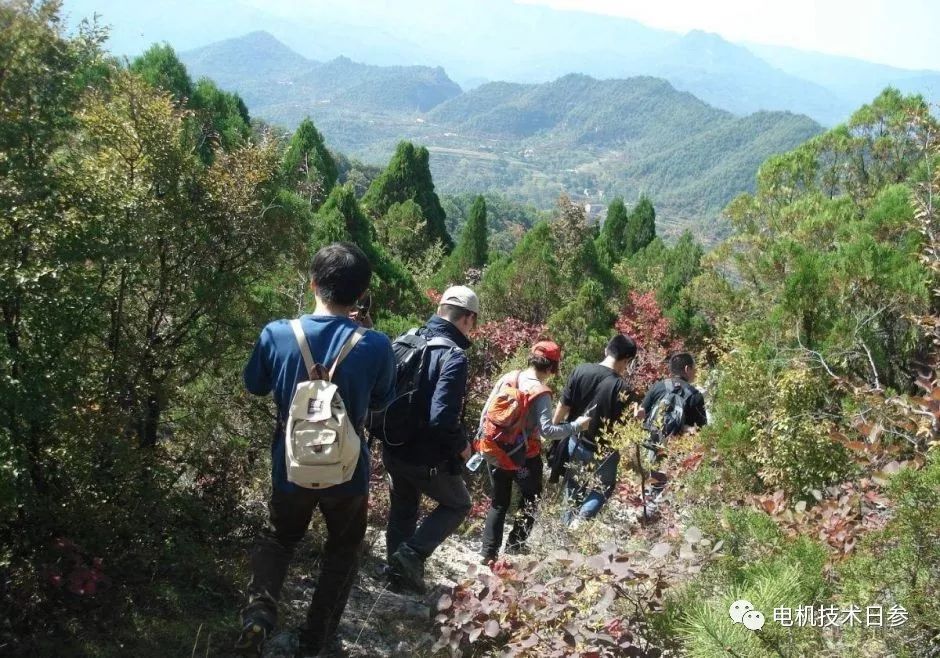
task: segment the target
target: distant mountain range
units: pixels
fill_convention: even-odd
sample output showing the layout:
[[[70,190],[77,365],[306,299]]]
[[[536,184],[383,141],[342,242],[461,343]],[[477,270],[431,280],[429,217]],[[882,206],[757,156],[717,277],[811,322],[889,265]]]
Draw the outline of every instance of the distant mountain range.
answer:
[[[179,54],[193,77],[206,76],[241,94],[253,115],[289,129],[310,115],[333,148],[371,163],[384,164],[399,139],[410,139],[430,147],[435,180],[441,192],[500,191],[515,199],[549,207],[562,192],[597,210],[617,193],[632,201],[641,193],[651,194],[657,205],[659,224],[667,232],[693,226],[703,238],[715,237],[714,221],[725,204],[736,194],[753,187],[755,170],[768,155],[795,147],[822,129],[814,120],[787,112],[762,112],[742,117],[714,107],[663,80],[649,76],[602,80],[574,73],[540,84],[490,82],[465,93],[440,67],[363,65],[342,57],[325,62],[307,60],[265,32],[256,32]]]
[[[940,102],[940,71],[912,71],[849,58],[754,44],[733,44],[716,35],[693,30],[687,35],[651,28],[634,20],[500,0],[441,2],[437,0],[360,0],[343,3],[312,0],[300,3],[216,0],[152,0],[142,3],[119,0],[64,0],[65,9],[76,19],[98,13],[112,26],[111,47],[118,53],[135,55],[155,41],[167,41],[180,51],[255,30],[265,30],[305,58],[326,63],[341,55],[355,61],[384,66],[441,66],[466,89],[494,80],[524,83],[546,83],[572,72],[603,79],[644,75],[665,78],[679,91],[688,91],[716,107],[741,115],[762,110],[800,112],[827,126],[846,120],[853,111],[889,84]],[[289,76],[292,56],[282,70]]]

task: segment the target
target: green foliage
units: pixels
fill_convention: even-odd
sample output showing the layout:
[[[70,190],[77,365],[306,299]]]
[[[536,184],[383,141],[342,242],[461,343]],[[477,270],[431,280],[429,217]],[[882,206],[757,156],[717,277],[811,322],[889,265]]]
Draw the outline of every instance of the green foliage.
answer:
[[[417,282],[426,282],[435,277],[439,271],[444,255],[442,244],[430,242],[426,229],[426,223],[420,207],[414,201],[408,200],[402,203],[393,204],[385,216],[376,219],[375,226],[378,240],[386,246],[390,255],[402,263]]]
[[[828,418],[833,402],[827,399],[825,383],[818,375],[796,362],[781,370],[770,365],[766,356],[745,348],[739,348],[724,357],[721,363],[721,375],[713,409],[714,422],[703,430],[703,440],[714,445],[723,457],[723,464],[729,473],[729,484],[738,491],[753,489],[782,489],[793,494],[806,495],[813,489],[820,489],[831,483],[838,482],[851,472],[851,463],[844,447],[833,440],[832,435],[835,426]]]
[[[307,223],[273,203],[278,193],[278,155],[273,147],[222,141],[210,162],[200,158],[193,110],[135,74],[107,64],[99,49],[100,33],[86,27],[74,37],[64,37],[56,3],[14,3],[0,7],[8,69],[0,89],[4,120],[0,125],[0,206],[6,220],[0,226],[0,325],[0,444],[3,535],[13,539],[3,549],[1,604],[21,640],[23,653],[82,653],[80,638],[104,620],[131,619],[122,602],[133,599],[136,611],[160,605],[151,588],[184,581],[192,591],[213,591],[226,608],[235,593],[222,555],[244,532],[247,516],[231,512],[256,453],[238,438],[264,435],[269,429],[263,407],[221,392],[236,383],[239,364],[259,325],[290,307],[286,301],[257,291],[272,273],[291,270],[295,246],[307,243]],[[171,50],[151,52],[152,73],[171,60]],[[109,582],[119,595],[94,599]],[[47,633],[56,638],[55,647],[43,645]],[[122,638],[132,620],[114,630]]]
[[[773,621],[773,610],[778,607],[793,608],[824,603],[829,592],[823,575],[826,553],[822,547],[809,539],[787,540],[768,516],[752,511],[725,508],[715,515],[698,519],[702,531],[723,544],[723,555],[697,579],[674,594],[667,600],[663,617],[658,623],[669,633],[676,633],[681,639],[683,650],[693,656],[782,656],[792,658],[816,653],[822,648],[822,639],[815,628],[785,627]],[[749,601],[765,615],[766,623],[758,633],[732,622],[728,613],[731,603],[741,599]]]
[[[486,270],[481,285],[481,302],[486,314],[494,318],[512,317],[534,325],[544,324],[560,306],[562,281],[551,227],[547,222],[540,222],[527,232],[510,256],[497,259]]]
[[[457,247],[452,257],[454,265],[460,270],[465,271],[470,268],[481,269],[485,266],[488,260],[488,239],[487,206],[483,196],[478,196],[471,207],[467,221],[463,228]]]
[[[607,297],[600,283],[590,279],[583,284],[574,298],[550,317],[548,321],[548,333],[565,351],[566,364],[573,365],[583,362],[597,361],[603,353],[611,332],[611,328],[617,316],[609,307]]]
[[[322,246],[338,240],[348,240],[358,245],[370,260],[374,270],[373,288],[374,296],[373,303],[375,316],[385,313],[406,314],[413,312],[420,303],[421,295],[411,275],[399,261],[388,254],[382,245],[373,241],[371,224],[359,205],[351,185],[335,186],[315,217],[310,251],[313,253]]]
[[[210,80],[203,78],[198,81],[194,89],[190,106],[198,112],[204,119],[203,133],[207,141],[217,141],[219,146],[226,151],[231,151],[246,143],[251,133],[251,120],[244,102],[237,94],[221,90]]]
[[[623,236],[623,254],[631,255],[646,247],[656,237],[655,220],[655,210],[649,198],[644,195],[640,199],[630,214]]]
[[[610,204],[598,240],[598,250],[609,266],[613,266],[621,260],[626,253],[627,241],[627,231],[630,218],[623,201],[622,197],[616,197]]]
[[[169,92],[178,102],[187,102],[193,98],[194,87],[191,79],[184,65],[179,59],[174,50],[169,44],[155,44],[132,62],[129,69],[138,75],[153,87]]]
[[[502,193],[487,192],[482,195],[486,204],[486,210],[489,238],[487,252],[491,256],[497,253],[509,254],[518,243],[524,233],[540,220],[548,218],[548,213],[512,200]],[[479,195],[471,193],[463,193],[455,195],[442,195],[441,200],[447,216],[447,226],[450,234],[457,235],[461,233],[471,209]]]
[[[293,134],[283,158],[282,169],[285,182],[305,198],[314,208],[318,208],[334,188],[338,175],[337,166],[332,156],[326,147],[322,136],[310,119],[306,118]]]
[[[874,387],[891,386],[902,391],[910,382],[906,367],[924,340],[909,318],[925,314],[928,307],[929,289],[926,272],[919,260],[919,239],[910,190],[922,174],[913,161],[927,162],[921,134],[934,123],[919,97],[900,98],[889,90],[854,116],[849,128],[839,127],[784,155],[772,158],[759,170],[757,195],[739,197],[726,211],[737,233],[712,261],[712,268],[735,271],[742,307],[731,321],[743,326],[749,340],[764,341],[769,337],[780,348],[800,348],[832,372],[862,378]]]
[[[871,605],[884,605],[885,614],[894,605],[902,605],[910,615],[906,624],[892,628],[858,629],[854,640],[859,644],[904,656],[928,655],[936,645],[937,631],[940,626],[940,605],[932,589],[940,573],[940,548],[936,539],[940,530],[940,460],[935,453],[922,471],[907,469],[897,474],[890,483],[889,494],[895,505],[894,517],[884,529],[865,538],[857,554],[841,567],[843,597],[847,600],[864,601]]]
[[[452,249],[453,243],[446,229],[445,214],[435,190],[429,167],[429,153],[425,147],[416,147],[408,142],[400,142],[386,169],[371,185],[362,200],[363,206],[375,217],[384,215],[393,204],[412,200],[420,206],[427,222],[426,231],[428,239],[432,242],[440,241],[448,252]]]

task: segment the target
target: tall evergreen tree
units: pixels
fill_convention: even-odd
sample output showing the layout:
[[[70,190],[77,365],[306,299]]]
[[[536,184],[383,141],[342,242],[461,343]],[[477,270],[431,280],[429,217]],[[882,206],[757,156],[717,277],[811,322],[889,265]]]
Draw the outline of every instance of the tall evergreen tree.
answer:
[[[560,294],[565,288],[556,253],[556,244],[550,224],[546,221],[541,221],[528,231],[509,257],[499,259],[488,267],[482,282],[482,302],[488,315],[495,317],[513,317],[532,324],[543,324],[561,305]]]
[[[373,241],[370,222],[360,207],[352,185],[335,186],[315,216],[311,252],[328,243],[339,240],[348,240],[358,245],[369,259],[374,271],[375,279],[373,286],[375,307],[378,314],[388,311],[403,314],[414,311],[420,302],[420,294],[414,280],[404,267],[387,253],[383,247]]]
[[[193,84],[184,64],[180,61],[173,48],[167,44],[155,44],[131,63],[130,70],[139,75],[150,84],[170,93],[178,100],[188,100],[192,98],[194,90]]]
[[[457,246],[451,257],[455,265],[462,272],[472,268],[482,269],[488,260],[488,239],[487,206],[484,198],[481,194],[475,200],[471,207],[467,221],[464,226]]]
[[[325,146],[323,136],[308,117],[301,122],[291,139],[283,160],[282,170],[286,182],[309,201],[314,207],[318,207],[334,188],[338,175],[336,162]]]
[[[652,242],[656,236],[655,223],[655,210],[649,198],[643,195],[640,199],[630,215],[627,227],[624,245],[624,253],[629,256],[639,251]]]
[[[415,147],[412,143],[403,141],[398,146],[387,168],[371,185],[362,200],[363,206],[367,208],[373,217],[384,216],[393,204],[413,199],[421,208],[424,216],[427,221],[426,230],[430,239],[442,243],[448,253],[453,249],[453,242],[447,232],[445,222],[446,216],[440,201],[435,191],[429,165],[429,153],[425,147]]]
[[[598,245],[601,256],[607,260],[611,266],[622,259],[625,253],[626,237],[629,221],[629,216],[622,197],[616,197],[608,207],[606,218],[603,224]]]
[[[209,139],[203,140],[207,149],[211,147],[211,141],[216,139],[223,150],[230,151],[245,143],[251,133],[251,120],[246,105],[239,95],[221,90],[214,82],[207,78],[202,78],[195,85],[190,106],[203,116],[203,135]]]

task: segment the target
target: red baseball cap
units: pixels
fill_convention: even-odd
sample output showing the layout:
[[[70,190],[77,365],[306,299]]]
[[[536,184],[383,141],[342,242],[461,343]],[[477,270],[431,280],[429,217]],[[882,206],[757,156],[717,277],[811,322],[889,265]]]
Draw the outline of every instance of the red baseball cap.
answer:
[[[551,341],[539,341],[530,349],[530,354],[538,356],[543,356],[551,361],[560,362],[562,354],[561,349],[557,344]]]

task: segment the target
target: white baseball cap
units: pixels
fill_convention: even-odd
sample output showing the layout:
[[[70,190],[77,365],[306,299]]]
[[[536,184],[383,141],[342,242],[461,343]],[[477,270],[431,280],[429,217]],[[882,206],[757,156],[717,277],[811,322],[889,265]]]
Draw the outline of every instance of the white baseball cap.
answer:
[[[453,286],[445,290],[441,298],[439,304],[445,304],[466,309],[474,313],[479,314],[480,310],[480,305],[478,297],[475,292],[468,287],[464,286]]]

